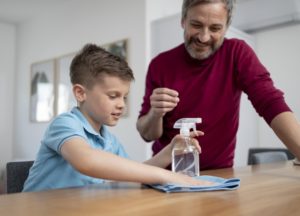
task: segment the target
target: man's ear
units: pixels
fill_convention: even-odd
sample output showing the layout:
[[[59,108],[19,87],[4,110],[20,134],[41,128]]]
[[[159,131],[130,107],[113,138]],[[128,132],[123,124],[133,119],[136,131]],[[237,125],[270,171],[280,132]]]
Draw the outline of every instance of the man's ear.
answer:
[[[75,97],[78,102],[82,102],[84,101],[86,96],[85,87],[79,84],[75,84],[74,86],[73,84],[73,93]]]
[[[185,21],[182,17],[181,22],[181,26],[184,30],[185,25],[184,27],[185,24],[184,21]]]

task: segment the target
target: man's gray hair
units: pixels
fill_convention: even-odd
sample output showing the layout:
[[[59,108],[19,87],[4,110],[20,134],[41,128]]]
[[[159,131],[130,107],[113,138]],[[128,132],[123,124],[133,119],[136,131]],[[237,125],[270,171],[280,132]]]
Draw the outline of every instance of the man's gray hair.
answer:
[[[232,20],[232,16],[234,8],[236,1],[237,0],[183,0],[182,9],[182,19],[185,19],[187,15],[188,10],[193,7],[199,4],[203,4],[212,3],[221,2],[225,4],[228,14],[227,21],[227,25],[229,26]]]

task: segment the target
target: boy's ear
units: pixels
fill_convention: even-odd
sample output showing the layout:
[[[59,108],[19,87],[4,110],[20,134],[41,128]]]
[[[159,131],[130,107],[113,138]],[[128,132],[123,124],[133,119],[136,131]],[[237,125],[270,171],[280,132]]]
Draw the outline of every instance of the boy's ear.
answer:
[[[73,84],[73,93],[75,97],[78,102],[83,102],[85,99],[86,95],[84,86],[83,86],[79,84],[75,84],[74,86]]]

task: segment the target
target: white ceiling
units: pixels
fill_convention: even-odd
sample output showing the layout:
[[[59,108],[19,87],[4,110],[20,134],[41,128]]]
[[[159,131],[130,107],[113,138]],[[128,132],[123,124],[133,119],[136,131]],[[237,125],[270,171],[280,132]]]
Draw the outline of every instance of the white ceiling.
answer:
[[[32,18],[37,14],[41,13],[56,5],[62,4],[67,1],[74,1],[72,0],[0,0],[0,21],[15,24],[25,21]],[[249,0],[237,0],[237,2],[242,1],[251,1]]]
[[[0,0],[0,21],[9,23],[16,24],[21,22],[32,18],[37,14],[42,13],[55,4],[59,4],[66,1],[73,1],[71,0]]]

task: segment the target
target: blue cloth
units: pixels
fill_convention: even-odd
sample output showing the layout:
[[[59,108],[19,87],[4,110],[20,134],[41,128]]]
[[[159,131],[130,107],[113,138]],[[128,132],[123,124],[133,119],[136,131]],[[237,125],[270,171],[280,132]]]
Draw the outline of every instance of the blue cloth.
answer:
[[[35,161],[29,173],[29,175],[24,185],[23,191],[38,191],[59,188],[83,186],[89,184],[103,183],[104,180],[84,175],[75,170],[61,155],[61,147],[66,141],[76,137],[79,137],[83,139],[93,148],[102,150],[125,158],[129,158],[127,154],[120,143],[115,136],[111,134],[105,126],[102,126],[100,132],[95,131],[78,108],[73,108],[70,112],[59,115],[49,125],[41,142],[41,145]]]
[[[194,177],[200,180],[210,181],[216,183],[212,185],[202,186],[186,186],[170,184],[160,185],[162,184],[153,184],[149,186],[151,187],[158,190],[169,193],[174,192],[195,192],[206,191],[227,190],[233,190],[237,189],[240,185],[240,179],[236,178],[225,179],[220,177],[204,175],[196,177]]]

